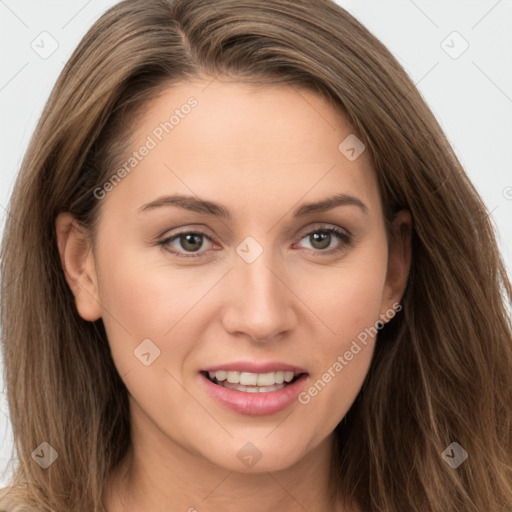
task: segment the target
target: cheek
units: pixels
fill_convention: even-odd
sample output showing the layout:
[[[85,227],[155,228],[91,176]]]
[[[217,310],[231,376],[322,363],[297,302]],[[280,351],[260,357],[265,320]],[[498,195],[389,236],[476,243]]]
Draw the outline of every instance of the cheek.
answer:
[[[193,347],[189,340],[194,339],[194,331],[197,327],[197,315],[208,301],[201,302],[222,276],[225,271],[224,267],[201,267],[178,268],[152,249],[152,257],[142,250],[112,244],[98,256],[99,265],[100,299],[104,312],[103,319],[114,359],[121,375],[140,366],[140,362],[134,357],[134,352],[144,340],[150,339],[160,351],[158,358],[152,366],[156,367],[175,368]],[[165,349],[172,346],[172,350]]]
[[[338,343],[344,343],[354,338],[368,326],[373,326],[379,318],[381,307],[386,276],[387,263],[386,248],[385,244],[379,243],[372,243],[349,255],[338,265],[327,271],[318,272],[313,276],[309,275],[302,283],[302,293],[308,298],[305,302],[312,305],[312,309],[325,324],[327,334],[324,338],[326,351],[329,352],[329,348],[337,348]]]
[[[310,417],[322,417],[322,431],[328,432],[345,416],[360,390],[368,371],[372,359],[386,274],[387,259],[383,257],[376,257],[375,246],[372,250],[362,251],[357,254],[357,261],[347,258],[343,265],[328,277],[316,282],[314,289],[309,282],[310,293],[307,302],[315,305],[314,311],[329,329],[321,329],[325,334],[315,339],[315,348],[309,382],[304,392],[298,399],[301,404],[315,411]],[[386,245],[380,248],[385,255]]]

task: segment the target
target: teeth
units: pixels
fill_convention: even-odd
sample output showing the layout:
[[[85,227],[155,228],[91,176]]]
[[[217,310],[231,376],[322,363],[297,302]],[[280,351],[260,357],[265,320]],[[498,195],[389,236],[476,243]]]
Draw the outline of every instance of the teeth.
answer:
[[[257,376],[257,385],[260,386],[270,386],[275,384],[275,372],[269,372],[271,373],[259,374]],[[241,381],[240,382],[241,384],[245,384]]]
[[[239,384],[231,383],[224,381],[218,385],[220,385],[227,388],[240,391],[252,393],[265,392],[270,392],[280,390],[286,386],[283,384],[268,386],[261,387],[255,386],[246,386]]]
[[[213,379],[215,377],[217,377],[218,380],[226,380],[227,378],[227,372],[223,371],[219,371],[217,372],[209,372],[209,376]]]
[[[239,384],[243,386],[254,386],[265,387],[279,385],[283,384],[283,382],[291,382],[296,375],[293,371],[281,371],[259,374],[246,372],[228,371],[218,371],[216,372],[209,372],[210,379],[215,379],[220,383],[227,380],[228,383],[233,384]]]
[[[239,383],[245,386],[250,386],[248,385],[256,386],[257,384],[262,386],[267,384],[260,382],[261,378],[262,377],[257,374],[245,372],[241,372],[240,375],[239,379]]]
[[[235,371],[228,371],[227,374],[227,381],[230,383],[237,383],[241,382],[239,380],[240,373]]]

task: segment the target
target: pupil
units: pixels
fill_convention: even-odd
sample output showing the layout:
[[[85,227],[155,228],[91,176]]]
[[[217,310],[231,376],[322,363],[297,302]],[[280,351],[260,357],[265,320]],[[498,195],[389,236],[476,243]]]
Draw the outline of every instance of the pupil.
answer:
[[[312,235],[311,236],[313,237],[315,242],[317,242],[320,240],[321,243],[319,248],[323,249],[329,247],[331,234],[327,232],[319,232]]]
[[[202,243],[202,239],[200,234],[189,234],[185,235],[181,235],[182,239],[182,241],[185,240],[185,243],[182,243],[182,247],[185,249],[188,249],[192,251],[196,251],[201,248]],[[194,238],[196,242],[196,245],[194,245]],[[192,243],[188,242],[192,239]]]

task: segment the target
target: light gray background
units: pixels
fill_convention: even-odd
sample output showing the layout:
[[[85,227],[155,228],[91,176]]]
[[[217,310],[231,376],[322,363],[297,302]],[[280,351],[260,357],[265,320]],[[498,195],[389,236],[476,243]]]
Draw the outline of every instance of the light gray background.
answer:
[[[487,205],[498,232],[501,247],[509,272],[512,267],[512,33],[512,0],[338,0],[339,4],[346,8],[388,46],[413,79],[444,129],[456,152]],[[0,163],[0,236],[8,209],[8,200],[23,155],[47,97],[65,62],[90,26],[115,0],[54,0],[42,2],[34,0],[0,0]],[[7,484],[10,468],[5,465],[12,449],[12,430],[8,421],[3,384],[0,396],[0,474],[0,485]],[[43,58],[33,49],[32,44],[41,53],[51,50],[52,40],[41,32],[48,32],[59,46],[48,58]],[[466,44],[470,46],[459,56]]]

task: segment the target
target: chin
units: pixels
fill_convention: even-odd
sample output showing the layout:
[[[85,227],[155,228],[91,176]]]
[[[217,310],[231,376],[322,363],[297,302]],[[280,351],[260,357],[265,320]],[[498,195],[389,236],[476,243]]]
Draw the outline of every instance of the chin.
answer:
[[[283,438],[270,439],[260,438],[250,441],[250,436],[244,436],[243,440],[237,439],[230,440],[228,444],[219,442],[217,446],[221,448],[221,451],[209,454],[205,454],[209,460],[216,465],[231,471],[241,473],[251,473],[274,472],[288,469],[299,461],[303,455],[303,444],[290,444],[290,435]],[[276,433],[270,433],[270,437]]]

